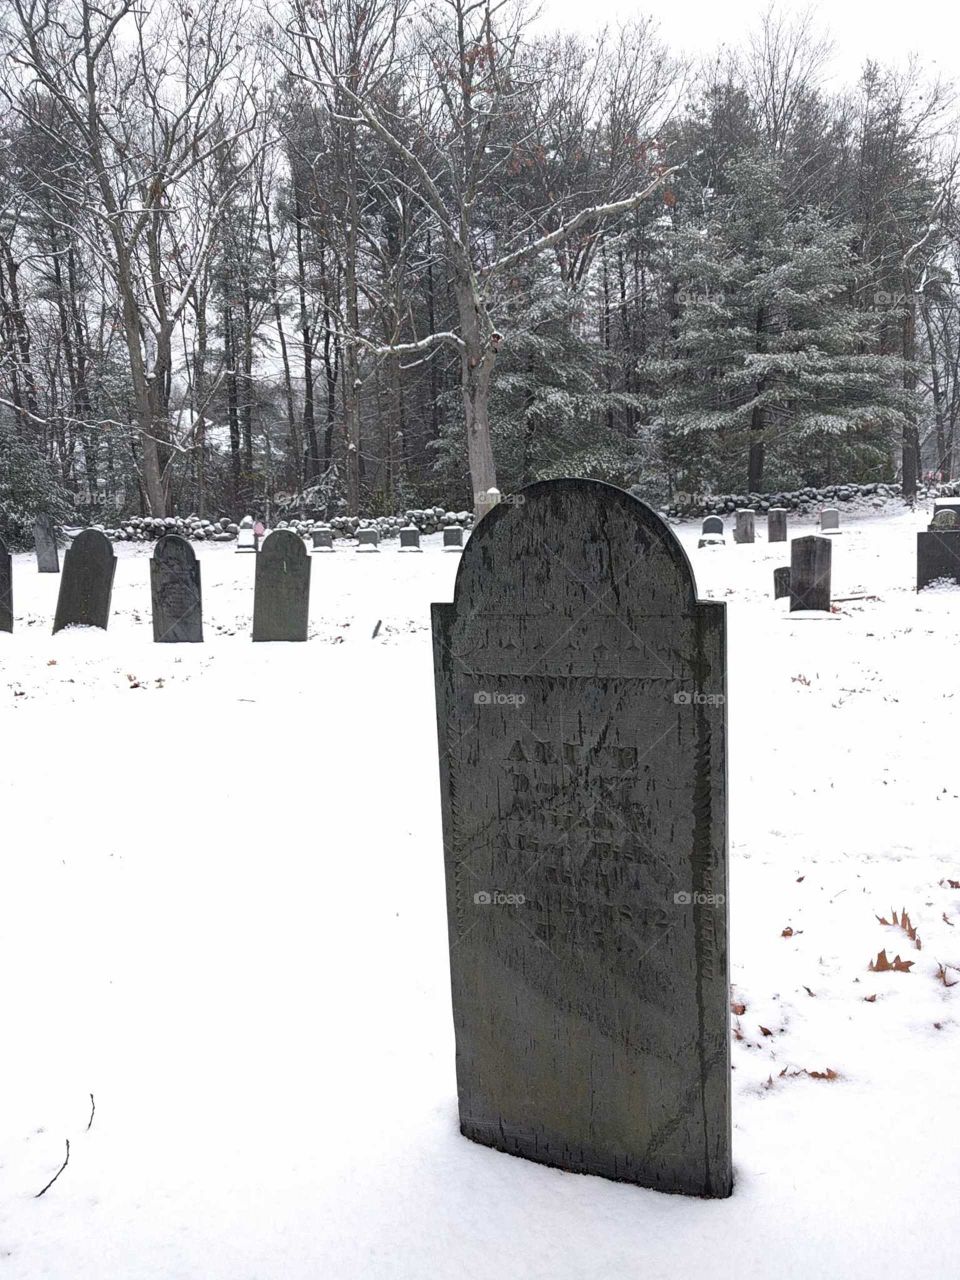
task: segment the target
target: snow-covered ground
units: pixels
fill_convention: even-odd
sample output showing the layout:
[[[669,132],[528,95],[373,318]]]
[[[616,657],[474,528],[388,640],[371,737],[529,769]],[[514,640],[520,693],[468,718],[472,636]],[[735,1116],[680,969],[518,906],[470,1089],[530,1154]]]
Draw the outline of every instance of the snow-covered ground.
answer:
[[[201,546],[206,644],[152,644],[147,545],[120,545],[110,632],[50,633],[59,578],[36,573],[32,555],[14,558],[16,634],[0,636],[0,904],[0,1028],[0,1276],[62,1280],[434,1280],[611,1280],[615,1277],[938,1278],[960,1275],[960,839],[960,591],[915,592],[915,531],[925,519],[908,514],[849,523],[834,541],[834,597],[870,593],[827,619],[791,619],[772,595],[772,568],[786,562],[786,547],[757,544],[696,550],[697,525],[680,526],[703,595],[728,599],[732,1006],[735,1192],[727,1202],[694,1201],[552,1170],[471,1144],[457,1132],[428,603],[451,598],[458,557],[426,538],[426,552],[314,555],[309,644],[251,644],[253,561],[227,545]],[[881,951],[913,963],[908,972],[871,973],[866,966]],[[922,944],[878,920],[905,907]]]

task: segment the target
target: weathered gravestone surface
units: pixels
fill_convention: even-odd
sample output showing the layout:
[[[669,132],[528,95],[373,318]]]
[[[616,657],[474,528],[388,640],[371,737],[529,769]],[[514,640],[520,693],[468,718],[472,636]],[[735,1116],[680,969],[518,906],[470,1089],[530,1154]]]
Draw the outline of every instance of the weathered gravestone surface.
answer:
[[[724,535],[724,523],[722,518],[713,514],[703,519],[701,533],[703,535],[713,534]]]
[[[360,551],[379,551],[379,533],[377,529],[373,528],[358,529],[357,534],[357,545],[355,550]]]
[[[253,641],[303,641],[307,639],[311,561],[303,540],[292,530],[275,530],[266,537],[257,559],[255,578]]]
[[[789,596],[790,592],[790,574],[791,572],[789,567],[780,567],[773,570],[774,590],[774,598],[779,599]]]
[[[790,611],[812,610],[829,611],[831,598],[831,573],[832,545],[830,540],[815,535],[793,539],[791,543],[790,590]]]
[[[819,526],[821,533],[828,533],[839,532],[840,525],[839,512],[837,509],[829,508],[821,510],[819,521]]]
[[[420,544],[420,533],[418,527],[414,525],[412,525],[401,528],[399,538],[399,551],[421,551]]]
[[[0,537],[0,631],[13,632],[12,579],[12,559],[4,541]]]
[[[736,515],[734,534],[734,541],[739,544],[752,544],[755,539],[755,514],[753,510],[747,509],[738,509]]]
[[[947,508],[940,508],[939,510],[935,510],[933,518],[929,526],[929,530],[948,530],[957,528],[960,524],[960,517],[955,509]]]
[[[71,625],[90,626],[107,630],[116,562],[111,541],[103,532],[95,529],[85,529],[76,536],[65,555],[54,625],[54,634]]]
[[[787,510],[782,508],[770,508],[767,514],[767,520],[768,542],[781,542],[787,540]]]
[[[936,526],[936,520],[945,512],[938,514],[930,528],[917,534],[917,591],[921,590],[937,580],[950,580],[960,583],[960,528]]]
[[[650,508],[621,489],[588,480],[555,480],[530,485],[516,504],[498,504],[479,522],[462,555],[453,604],[434,604],[433,622],[450,952],[461,1131],[475,1141],[570,1171],[596,1174],[667,1191],[726,1197],[732,1188],[728,1006],[725,661],[724,604],[697,601],[690,564],[673,533]]]
[[[333,550],[333,532],[331,528],[325,524],[317,524],[312,527],[311,532],[314,552]]]
[[[443,529],[443,546],[445,550],[461,550],[463,546],[463,532],[462,528],[458,526],[448,527]]]
[[[52,519],[48,516],[44,515],[36,518],[34,525],[35,547],[37,559],[38,572],[43,573],[49,572],[58,574],[60,570],[58,548]]]
[[[158,540],[150,564],[154,642],[203,642],[200,564],[190,543],[184,538],[177,535],[165,535]]]

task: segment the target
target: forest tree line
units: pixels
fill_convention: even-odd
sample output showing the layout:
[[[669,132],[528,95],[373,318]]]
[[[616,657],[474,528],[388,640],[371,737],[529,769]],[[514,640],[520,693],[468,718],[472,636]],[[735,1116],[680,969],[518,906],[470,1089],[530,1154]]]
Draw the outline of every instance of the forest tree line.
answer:
[[[267,512],[283,501],[306,510],[387,515],[423,504],[473,508],[491,486],[508,493],[535,479],[576,474],[637,487],[655,501],[680,492],[761,492],[834,482],[901,479],[908,497],[924,473],[960,474],[960,227],[955,196],[957,123],[954,89],[919,66],[864,66],[857,81],[839,90],[829,77],[830,47],[811,19],[768,10],[742,48],[693,65],[671,51],[648,19],[588,38],[547,32],[520,0],[281,0],[269,5],[230,0],[9,0],[0,23],[0,510],[11,528],[37,510],[88,519],[101,507],[151,515]]]

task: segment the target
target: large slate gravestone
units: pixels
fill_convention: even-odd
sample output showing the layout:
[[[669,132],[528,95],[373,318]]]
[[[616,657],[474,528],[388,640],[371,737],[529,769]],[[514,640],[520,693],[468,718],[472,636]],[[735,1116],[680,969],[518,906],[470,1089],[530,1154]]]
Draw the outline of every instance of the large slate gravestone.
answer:
[[[12,560],[4,541],[0,537],[0,631],[13,632],[12,581]]]
[[[177,535],[164,535],[157,542],[150,565],[154,642],[202,642],[202,606],[200,566],[192,547],[186,539]]]
[[[60,572],[58,548],[52,519],[48,516],[43,515],[36,518],[34,524],[35,547],[38,567],[38,572],[43,573],[49,572],[56,573]]]
[[[71,625],[89,626],[107,629],[109,618],[116,561],[111,542],[103,532],[95,529],[85,529],[76,536],[65,555],[54,625],[54,634]]]
[[[462,555],[454,603],[432,606],[450,951],[461,1132],[478,1142],[568,1170],[597,1174],[667,1191],[726,1197],[732,1187],[726,883],[725,611],[722,603],[698,602],[689,562],[673,533],[649,507],[622,490],[585,479],[532,484],[517,504],[498,504],[479,522]]]
[[[286,529],[272,531],[266,538],[259,553],[256,566],[253,629],[253,641],[303,641],[307,639],[311,561],[303,540],[293,531]]]
[[[829,539],[816,535],[793,539],[791,543],[790,588],[790,612],[815,610],[830,611],[832,545]]]

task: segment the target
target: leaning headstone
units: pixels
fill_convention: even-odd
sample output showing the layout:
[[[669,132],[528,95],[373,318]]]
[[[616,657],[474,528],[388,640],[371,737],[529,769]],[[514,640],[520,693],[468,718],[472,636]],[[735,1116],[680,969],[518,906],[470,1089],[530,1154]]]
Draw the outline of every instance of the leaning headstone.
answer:
[[[416,525],[410,525],[400,529],[399,540],[399,551],[421,551],[420,542],[420,532]]]
[[[68,626],[88,626],[106,629],[108,625],[116,561],[111,542],[102,531],[90,528],[80,532],[73,541],[65,555],[53,630],[54,634]]]
[[[333,551],[333,531],[327,524],[314,524],[311,530],[311,534],[313,545],[312,552]]]
[[[791,545],[790,588],[790,612],[816,610],[826,612],[830,611],[832,546],[829,539],[815,536],[792,539]]]
[[[596,1174],[666,1191],[728,1196],[732,1185],[728,999],[725,658],[725,610],[721,602],[698,602],[690,564],[673,532],[649,507],[620,489],[588,480],[555,480],[526,487],[521,502],[498,504],[476,527],[462,555],[454,603],[432,606],[450,952],[461,1131],[474,1141],[570,1171]]]
[[[43,573],[60,573],[58,548],[53,521],[49,516],[41,515],[36,518],[34,524],[35,549],[37,558],[38,572]]]
[[[460,526],[444,527],[443,534],[443,544],[444,550],[461,550],[463,547],[463,530]]]
[[[255,553],[257,549],[253,518],[246,515],[241,521],[238,527],[236,553]]]
[[[819,523],[820,534],[837,533],[840,529],[839,509],[832,508],[825,508],[820,512]]]
[[[302,538],[291,530],[274,530],[266,538],[257,559],[255,578],[253,641],[303,641],[307,640],[311,559]]]
[[[934,520],[928,530],[917,532],[917,591],[921,590],[933,583],[942,580],[960,583],[960,527],[942,522],[954,512],[942,511],[936,513]]]
[[[734,541],[739,544],[752,544],[755,539],[755,512],[751,509],[738,509],[736,515],[734,534]]]
[[[156,544],[150,564],[154,642],[203,642],[200,565],[191,544],[183,537],[173,534],[168,534],[161,537]]]
[[[357,530],[357,542],[356,551],[379,551],[379,531],[375,528],[362,528]]]
[[[774,600],[790,596],[790,566],[776,568],[773,570],[774,592]]]
[[[12,579],[12,559],[4,541],[0,537],[0,631],[7,632],[13,632]]]
[[[767,515],[767,522],[768,542],[782,542],[787,540],[787,510],[783,508],[769,508]]]

